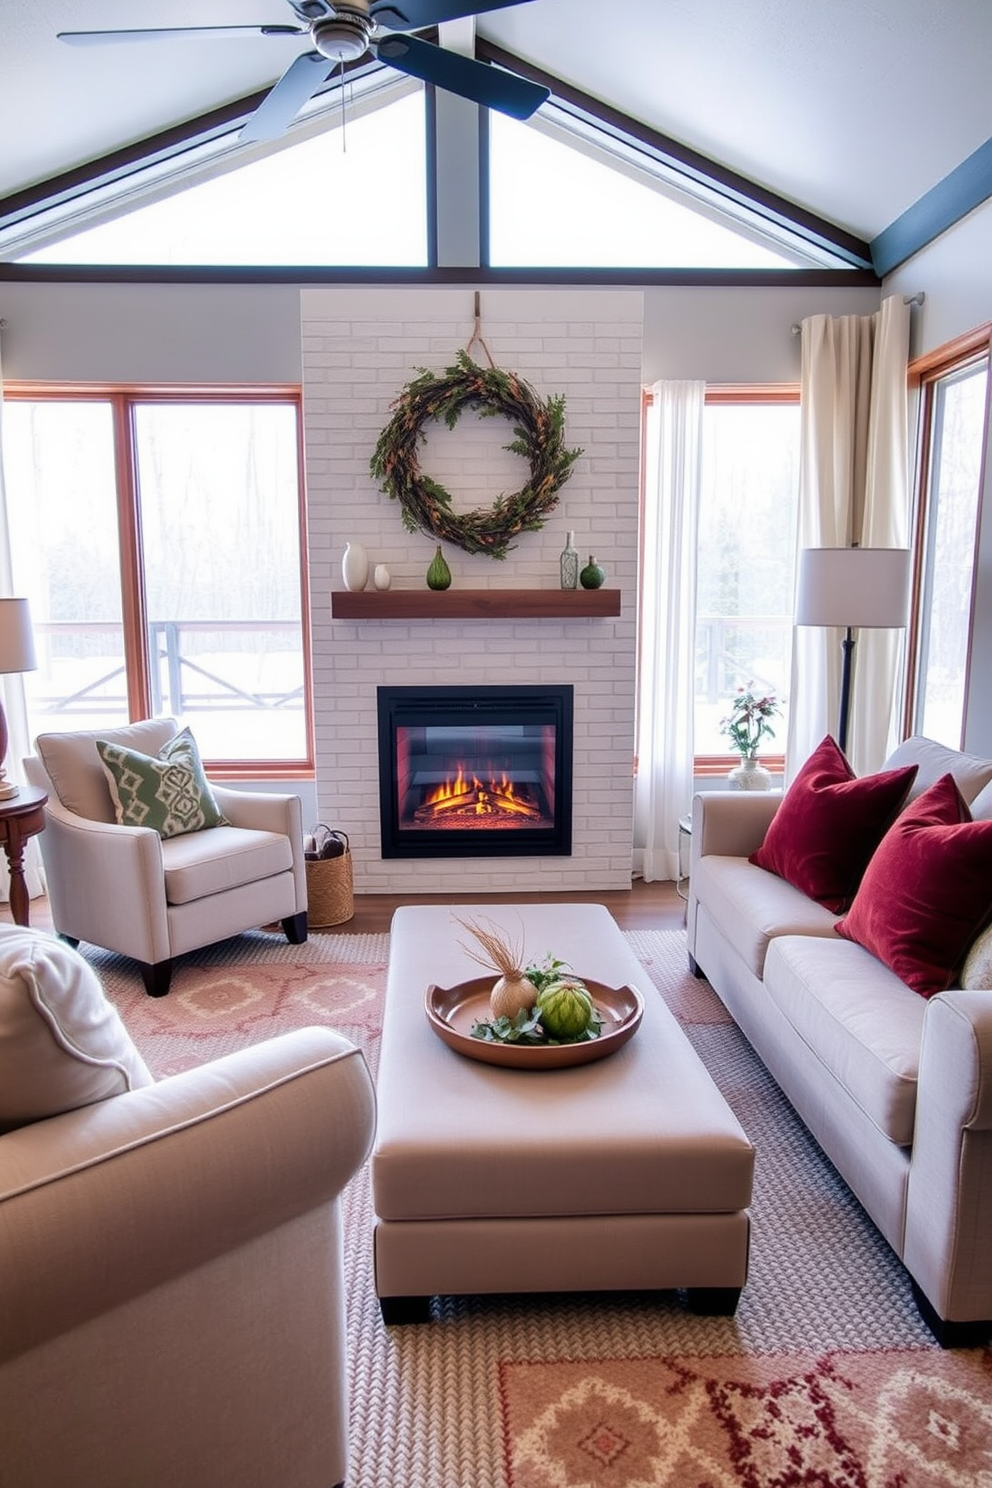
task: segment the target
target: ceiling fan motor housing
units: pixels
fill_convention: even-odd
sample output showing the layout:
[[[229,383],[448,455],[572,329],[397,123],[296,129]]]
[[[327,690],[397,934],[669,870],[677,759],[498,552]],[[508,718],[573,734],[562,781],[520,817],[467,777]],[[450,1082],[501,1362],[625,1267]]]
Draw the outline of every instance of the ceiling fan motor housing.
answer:
[[[550,90],[523,77],[407,33],[428,29],[473,13],[472,5],[480,5],[483,11],[511,8],[528,0],[286,0],[302,26],[256,25],[174,27],[57,33],[61,41],[83,45],[178,37],[242,35],[309,37],[313,48],[296,56],[239,131],[238,141],[252,143],[275,140],[290,126],[305,105],[328,83],[333,69],[355,63],[368,54],[405,75],[518,119],[527,119],[548,99]],[[322,65],[322,58],[333,65],[331,70]]]
[[[373,26],[366,11],[338,5],[333,16],[313,23],[311,36],[314,47],[323,56],[337,63],[357,62],[368,50],[373,30]]]

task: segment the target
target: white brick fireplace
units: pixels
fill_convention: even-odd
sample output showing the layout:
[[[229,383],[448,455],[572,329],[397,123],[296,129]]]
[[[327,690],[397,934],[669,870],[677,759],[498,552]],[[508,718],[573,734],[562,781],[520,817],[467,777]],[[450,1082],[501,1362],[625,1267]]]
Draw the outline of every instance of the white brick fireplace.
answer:
[[[331,619],[330,592],[342,589],[341,558],[347,541],[364,544],[372,562],[389,566],[393,589],[423,591],[434,541],[403,529],[397,504],[378,490],[367,469],[375,441],[390,416],[390,403],[420,368],[443,369],[473,332],[473,289],[391,288],[306,289],[301,295],[317,780],[320,819],[350,834],[357,892],[419,893],[602,890],[629,887],[631,876],[637,538],[642,300],[639,291],[519,289],[481,290],[482,334],[496,364],[525,376],[541,396],[566,396],[566,442],[584,448],[549,523],[538,533],[523,534],[504,563],[444,546],[456,589],[558,589],[558,556],[570,529],[583,562],[593,553],[623,597],[620,618],[435,620]],[[574,687],[573,848],[571,856],[383,861],[380,850],[376,704],[378,685],[463,685],[468,684],[570,684]],[[501,449],[513,434],[505,421],[466,414],[453,431],[433,431],[424,447],[423,468],[452,492],[456,510],[489,504],[498,493],[520,488],[527,466]],[[476,342],[472,353],[484,363],[485,353]]]

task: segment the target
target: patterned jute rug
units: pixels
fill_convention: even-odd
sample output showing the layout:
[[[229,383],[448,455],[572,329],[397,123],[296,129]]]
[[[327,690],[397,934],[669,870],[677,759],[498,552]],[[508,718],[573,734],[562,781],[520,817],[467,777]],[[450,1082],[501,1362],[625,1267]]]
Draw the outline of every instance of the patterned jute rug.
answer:
[[[373,1288],[370,1251],[371,1211],[367,1170],[351,1184],[346,1199],[352,1457],[348,1488],[866,1488],[989,1488],[992,1483],[992,1350],[942,1352],[919,1321],[902,1268],[803,1129],[706,984],[687,976],[681,932],[629,932],[627,939],[645,968],[644,985],[667,999],[757,1149],[750,1276],[735,1318],[694,1318],[677,1293],[439,1299],[430,1325],[387,1329],[382,1324]],[[125,962],[85,947],[153,1070],[161,1077],[300,1024],[329,1023],[362,1045],[375,1072],[388,936],[315,935],[301,948],[259,931],[182,961],[167,999],[149,1000]]]

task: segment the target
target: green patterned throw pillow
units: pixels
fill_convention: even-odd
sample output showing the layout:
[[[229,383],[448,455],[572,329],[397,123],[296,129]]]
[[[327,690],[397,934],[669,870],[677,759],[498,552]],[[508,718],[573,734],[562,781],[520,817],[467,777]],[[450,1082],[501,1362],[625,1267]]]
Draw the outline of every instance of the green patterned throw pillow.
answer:
[[[185,728],[165,745],[155,757],[98,739],[96,746],[108,780],[118,825],[153,827],[163,839],[229,823],[219,808],[204,772],[198,749],[189,729]]]

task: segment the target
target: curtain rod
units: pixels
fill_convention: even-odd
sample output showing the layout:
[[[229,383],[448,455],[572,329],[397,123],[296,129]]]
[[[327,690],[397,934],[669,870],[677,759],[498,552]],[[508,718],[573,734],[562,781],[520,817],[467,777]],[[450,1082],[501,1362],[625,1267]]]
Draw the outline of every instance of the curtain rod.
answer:
[[[915,305],[921,306],[925,301],[925,292],[921,291],[909,296],[903,296],[903,303],[908,306]],[[801,324],[795,323],[790,328],[790,333],[794,336],[801,334]]]

